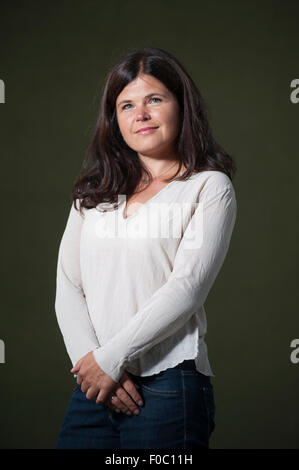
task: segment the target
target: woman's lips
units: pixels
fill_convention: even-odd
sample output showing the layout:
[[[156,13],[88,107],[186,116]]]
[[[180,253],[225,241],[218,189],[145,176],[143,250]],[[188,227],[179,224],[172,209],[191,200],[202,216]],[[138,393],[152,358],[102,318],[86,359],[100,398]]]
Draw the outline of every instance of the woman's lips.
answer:
[[[143,130],[138,131],[137,134],[144,135],[150,134],[154,132],[158,127],[153,127],[155,128],[147,128]]]

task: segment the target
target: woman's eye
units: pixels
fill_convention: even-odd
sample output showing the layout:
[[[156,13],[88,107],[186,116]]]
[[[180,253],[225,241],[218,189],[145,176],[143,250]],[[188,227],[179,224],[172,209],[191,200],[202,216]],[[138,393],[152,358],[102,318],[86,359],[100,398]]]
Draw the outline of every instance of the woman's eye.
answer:
[[[156,97],[152,97],[154,98],[151,98],[151,100],[156,100],[161,101],[161,99]]]
[[[158,100],[159,102],[163,101],[161,99],[156,97],[152,97],[150,100],[150,101],[154,100]],[[127,106],[131,106],[131,104],[127,104],[122,107],[123,110],[126,109]]]

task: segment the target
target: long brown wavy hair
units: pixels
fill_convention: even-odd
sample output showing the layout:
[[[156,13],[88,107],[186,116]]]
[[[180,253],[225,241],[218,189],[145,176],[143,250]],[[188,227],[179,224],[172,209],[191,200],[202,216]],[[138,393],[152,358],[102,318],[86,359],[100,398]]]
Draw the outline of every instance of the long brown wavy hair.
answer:
[[[107,203],[115,207],[119,194],[125,194],[127,199],[134,193],[144,173],[148,176],[150,185],[152,177],[143,164],[137,153],[127,145],[122,136],[118,124],[116,114],[116,100],[122,89],[142,73],[152,76],[161,81],[176,98],[179,105],[181,116],[181,128],[176,141],[176,148],[180,159],[179,167],[175,176],[179,174],[183,164],[187,170],[175,180],[186,180],[195,172],[200,172],[206,170],[222,171],[232,180],[236,171],[236,166],[232,157],[214,140],[207,116],[206,105],[197,87],[185,69],[173,55],[160,48],[145,47],[141,49],[134,49],[121,58],[117,64],[109,71],[106,77],[99,113],[92,137],[85,154],[81,170],[73,188],[72,198],[76,209],[76,199],[79,199],[80,212],[83,207],[88,209],[96,207],[100,203]]]

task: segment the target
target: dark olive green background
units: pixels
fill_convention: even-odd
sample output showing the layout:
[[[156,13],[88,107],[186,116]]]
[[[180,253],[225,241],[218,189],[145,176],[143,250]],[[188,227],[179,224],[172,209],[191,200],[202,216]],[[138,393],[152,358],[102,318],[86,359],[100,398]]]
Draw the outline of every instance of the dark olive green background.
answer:
[[[298,198],[298,127],[299,105],[290,102],[290,82],[299,76],[299,4],[295,1],[152,1],[148,3],[133,1],[7,1],[1,1],[0,38],[0,77],[6,84],[6,103],[0,105],[2,280],[0,338],[5,341],[6,363],[0,365],[0,384],[1,448],[55,448],[58,433],[73,387],[71,366],[57,322],[54,308],[57,253],[70,206],[72,184],[77,175],[97,115],[105,74],[120,56],[134,47],[150,46],[163,48],[174,54],[186,67],[204,96],[215,137],[236,160],[238,170],[234,183],[238,204],[238,213],[229,253],[206,302],[208,333],[206,337],[211,365],[215,375],[213,379],[216,403],[216,427],[211,439],[211,448],[299,448],[298,415],[299,365],[290,361],[290,342],[299,336],[297,280]]]

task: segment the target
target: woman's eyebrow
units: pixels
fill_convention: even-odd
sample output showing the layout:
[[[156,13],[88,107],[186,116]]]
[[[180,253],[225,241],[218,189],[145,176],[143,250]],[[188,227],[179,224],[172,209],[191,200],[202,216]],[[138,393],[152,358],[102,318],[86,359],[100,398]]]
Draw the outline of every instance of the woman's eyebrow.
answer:
[[[167,96],[165,94],[161,93],[151,93],[147,95],[143,98],[148,98],[155,95],[158,95],[166,98]],[[131,100],[121,100],[123,101],[119,102],[117,106],[119,107],[122,103],[127,103],[133,101]]]

